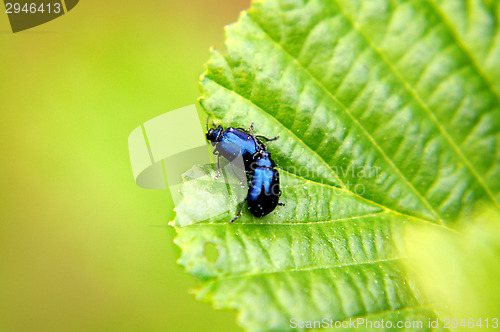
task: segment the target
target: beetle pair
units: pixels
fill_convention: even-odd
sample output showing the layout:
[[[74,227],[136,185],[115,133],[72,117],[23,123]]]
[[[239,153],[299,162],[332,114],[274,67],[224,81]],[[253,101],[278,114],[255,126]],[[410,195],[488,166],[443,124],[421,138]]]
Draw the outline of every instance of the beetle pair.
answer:
[[[220,172],[219,159],[221,156],[225,158],[230,162],[240,155],[243,157],[245,170],[249,183],[248,193],[241,205],[236,216],[230,222],[234,222],[240,215],[243,206],[247,200],[249,210],[254,216],[259,217],[265,216],[274,210],[277,205],[285,205],[278,202],[282,192],[279,188],[279,172],[275,169],[276,165],[271,158],[271,154],[267,150],[267,146],[259,139],[264,139],[267,141],[277,140],[277,137],[270,139],[266,137],[253,135],[252,124],[247,132],[244,128],[238,128],[228,127],[225,131],[221,125],[214,128],[208,129],[208,124],[206,137],[215,148],[213,153],[218,156],[217,161],[219,173]]]

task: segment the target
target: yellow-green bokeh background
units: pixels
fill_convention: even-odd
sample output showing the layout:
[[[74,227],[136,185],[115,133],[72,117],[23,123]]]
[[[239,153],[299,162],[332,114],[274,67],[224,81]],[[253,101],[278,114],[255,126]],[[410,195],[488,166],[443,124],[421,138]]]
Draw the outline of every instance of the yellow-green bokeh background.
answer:
[[[172,204],[166,191],[143,190],[134,184],[128,155],[127,136],[134,128],[159,114],[194,103],[199,94],[197,80],[211,45],[221,48],[223,44],[223,26],[236,20],[239,11],[249,6],[248,0],[130,1],[83,1],[66,15],[29,31],[11,34],[6,13],[0,13],[1,199],[0,208],[0,331],[237,331],[234,312],[213,310],[209,304],[197,302],[187,291],[196,284],[175,262],[180,251],[172,242],[176,232],[166,224],[173,217]]]

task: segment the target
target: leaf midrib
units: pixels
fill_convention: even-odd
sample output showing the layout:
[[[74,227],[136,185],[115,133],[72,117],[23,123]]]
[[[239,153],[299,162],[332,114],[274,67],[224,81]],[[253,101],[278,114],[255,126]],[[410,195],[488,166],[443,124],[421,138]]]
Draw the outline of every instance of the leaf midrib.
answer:
[[[324,224],[341,222],[350,220],[354,220],[368,217],[372,217],[392,213],[387,211],[383,211],[379,212],[373,213],[351,217],[344,218],[323,220],[317,221],[307,222],[285,223],[268,223],[262,222],[264,223],[252,222],[239,222],[235,223],[232,227],[236,227],[241,225],[250,226],[283,226],[310,225]],[[211,222],[203,223],[201,222],[194,225],[199,226],[211,225],[218,226],[223,226],[227,225],[226,223],[216,222]]]

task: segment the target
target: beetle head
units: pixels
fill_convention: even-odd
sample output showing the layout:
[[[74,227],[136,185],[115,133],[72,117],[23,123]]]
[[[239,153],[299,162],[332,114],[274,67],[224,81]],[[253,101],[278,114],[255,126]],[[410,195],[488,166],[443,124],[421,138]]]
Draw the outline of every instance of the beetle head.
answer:
[[[210,128],[206,134],[206,139],[214,143],[220,140],[220,135],[221,135],[223,131],[223,127],[220,125],[216,128]]]

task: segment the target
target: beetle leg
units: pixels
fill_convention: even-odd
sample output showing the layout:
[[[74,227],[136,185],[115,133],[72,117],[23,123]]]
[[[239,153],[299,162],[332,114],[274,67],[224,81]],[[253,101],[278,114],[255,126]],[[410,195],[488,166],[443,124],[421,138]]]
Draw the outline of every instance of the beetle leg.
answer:
[[[272,138],[269,138],[265,136],[260,135],[256,135],[257,138],[264,139],[267,141],[274,141],[278,139],[279,137],[280,136],[276,136]]]
[[[228,222],[231,223],[232,223],[239,217],[244,204],[245,204],[246,201],[248,197],[246,197],[244,201],[242,203],[240,207],[236,216],[230,221]]]
[[[285,203],[279,202],[278,205],[281,206],[285,206]]]
[[[231,163],[231,168],[233,172],[233,173],[240,182],[241,186],[244,187],[245,182],[241,179],[235,171],[234,168],[234,167]]]
[[[218,170],[217,174],[215,178],[218,179],[221,173],[220,163],[219,159],[220,161],[220,156],[221,155],[217,154],[217,164]]]
[[[213,150],[213,154],[216,155],[218,155],[220,153],[218,147],[219,149],[219,145],[217,144],[213,145],[215,146]]]
[[[253,123],[252,123],[249,128],[249,132],[250,132],[252,137],[254,141],[257,146],[261,146],[262,142],[261,144],[260,141],[258,141],[253,131]]]

